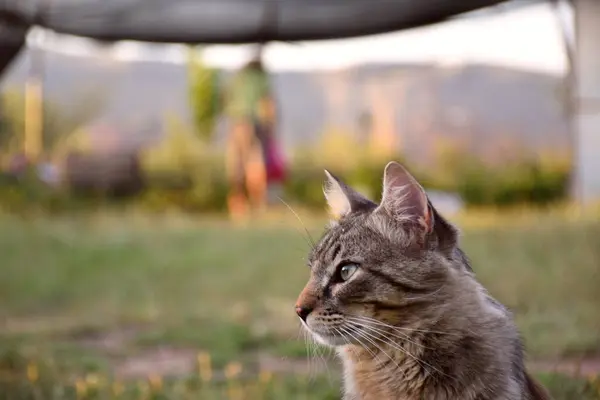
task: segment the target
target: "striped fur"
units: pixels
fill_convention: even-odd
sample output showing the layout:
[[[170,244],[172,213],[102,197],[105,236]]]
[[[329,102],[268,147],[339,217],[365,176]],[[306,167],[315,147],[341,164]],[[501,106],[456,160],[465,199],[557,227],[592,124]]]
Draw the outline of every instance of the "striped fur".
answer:
[[[327,197],[337,219],[311,251],[309,258],[311,277],[298,299],[297,308],[306,312],[303,324],[317,341],[336,348],[344,366],[344,400],[422,400],[544,400],[549,399],[542,388],[527,375],[524,366],[522,344],[510,313],[504,306],[491,297],[475,277],[467,257],[458,246],[458,233],[455,227],[442,218],[428,200],[422,188],[404,168],[395,162],[385,168],[382,203],[377,205],[351,189],[334,176],[328,173]],[[353,272],[344,278],[342,269],[349,266]]]

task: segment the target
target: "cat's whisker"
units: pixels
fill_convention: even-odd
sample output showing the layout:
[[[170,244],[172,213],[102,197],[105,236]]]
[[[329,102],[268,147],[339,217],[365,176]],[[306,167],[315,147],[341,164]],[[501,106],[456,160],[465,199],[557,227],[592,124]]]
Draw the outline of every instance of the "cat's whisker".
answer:
[[[422,366],[426,371],[428,367],[435,371],[441,375],[445,376],[454,380],[455,378],[434,367],[434,366],[426,362],[419,357],[416,356],[410,352],[404,347],[397,343],[392,342],[386,338],[379,338],[371,333],[363,330],[363,333],[375,339],[375,340],[379,339],[385,344],[397,350],[402,352],[410,357]]]
[[[320,356],[319,350],[321,346],[320,345],[316,340],[317,339],[310,337],[312,338],[311,343],[312,350],[313,354],[313,368],[312,375],[311,379],[316,380],[319,374],[319,364],[321,359]]]
[[[404,333],[400,332],[394,332],[394,333],[386,331],[383,329],[376,327],[360,322],[355,322],[356,325],[373,331],[378,333],[383,336],[388,335],[392,336],[398,339],[406,341],[424,349],[432,349],[424,345],[413,340],[411,337]]]
[[[450,378],[455,379],[454,378],[436,368],[432,365],[426,362],[421,358],[416,356],[409,351],[403,346],[397,343],[390,341],[388,338],[384,337],[380,340],[384,343],[403,352],[420,364],[426,369],[425,366],[429,367],[440,374]],[[427,349],[431,349],[420,344],[410,340],[407,341],[414,344],[422,348]],[[365,326],[365,328],[370,329],[374,331],[375,328],[370,326]],[[375,335],[369,332],[365,332],[366,334],[370,334],[370,336],[375,337]],[[374,332],[381,333],[376,331]]]
[[[293,214],[298,220],[302,226],[306,235],[307,242],[311,248],[311,249],[315,249],[316,244],[309,231],[296,211],[286,202],[280,197],[278,195],[278,198]]]
[[[336,333],[347,343],[349,343],[347,336],[350,336],[347,331],[345,331],[343,327],[338,327],[340,328],[333,328]]]
[[[409,333],[414,332],[427,334],[431,334],[451,336],[461,336],[463,332],[457,332],[441,331],[425,329],[414,328],[408,327],[401,327],[388,324],[376,319],[363,316],[357,318],[363,319],[372,323],[378,325],[399,331],[405,331]],[[467,332],[474,335],[477,334],[467,327],[463,327],[463,331]],[[355,318],[354,316],[349,318]]]
[[[323,364],[327,373],[328,379],[330,383],[332,383],[332,379],[330,369],[329,371],[328,359],[325,358],[325,348],[322,346],[318,346],[315,342],[315,351],[319,358]]]
[[[411,301],[428,299],[429,298],[434,296],[439,293],[443,288],[444,290],[444,284],[434,291],[420,296],[406,297],[403,299]]]
[[[338,328],[342,332],[342,336],[347,343],[351,342],[347,340],[345,336],[351,337],[350,338],[350,339],[356,342],[362,347],[366,349],[375,359],[376,355],[372,353],[364,343],[358,338],[353,335],[350,331],[343,327]],[[362,361],[358,355],[357,359],[357,363],[361,363]]]
[[[297,333],[295,339],[296,341],[299,340],[301,333],[303,336],[303,338],[306,338],[306,333],[307,333],[305,329],[303,328],[302,324],[299,324],[298,327]],[[291,341],[291,338],[290,339]]]
[[[316,377],[318,372],[317,371],[317,361],[316,348],[316,344],[314,338],[311,336],[309,340],[309,345],[311,357],[311,367],[309,371],[309,380],[313,381]]]
[[[350,327],[354,328],[353,332],[369,342],[370,343],[381,352],[386,356],[399,368],[401,368],[400,367],[396,360],[389,354],[380,346],[376,343],[377,338],[372,335],[370,335],[359,327],[353,324],[350,324]],[[374,338],[375,340],[372,339]]]
[[[354,325],[361,328],[369,329],[383,336],[387,335],[390,336],[394,337],[398,339],[410,341],[410,337],[407,335],[403,333],[399,332],[389,332],[384,330],[380,328],[374,327],[367,323],[362,322],[354,320]]]
[[[361,322],[366,322],[392,329],[398,332],[400,331],[413,332],[423,333],[428,334],[451,335],[456,335],[456,333],[450,332],[446,332],[424,329],[413,328],[407,327],[400,327],[385,323],[379,320],[372,318],[364,316],[360,316],[358,317],[347,317],[347,318],[360,321]]]
[[[363,342],[352,333],[352,331],[343,327],[339,328],[341,329],[349,336],[353,339],[355,340],[366,350],[375,358],[377,358],[377,355],[367,346],[365,346]]]
[[[366,336],[371,338],[371,340],[377,340],[381,341],[384,345],[386,345],[407,355],[412,358],[423,367],[423,366],[418,358],[410,353],[403,347],[398,344],[392,342],[388,340],[384,337],[380,337],[376,336],[368,331],[362,330],[362,333]],[[382,348],[378,346],[380,349]]]
[[[351,329],[347,329],[342,327],[339,329],[342,329],[350,338],[354,340],[364,349],[372,356],[375,361],[375,362],[380,363],[380,360],[377,354],[372,351],[361,339],[354,334],[352,333]],[[359,364],[361,362],[360,357],[361,356],[358,356],[358,360]],[[375,345],[381,352],[381,349],[375,344]]]
[[[310,334],[305,328],[303,331],[304,333],[305,345],[307,353],[307,365],[309,377],[311,376],[313,368],[312,367],[312,358],[311,345],[313,341],[313,339]]]

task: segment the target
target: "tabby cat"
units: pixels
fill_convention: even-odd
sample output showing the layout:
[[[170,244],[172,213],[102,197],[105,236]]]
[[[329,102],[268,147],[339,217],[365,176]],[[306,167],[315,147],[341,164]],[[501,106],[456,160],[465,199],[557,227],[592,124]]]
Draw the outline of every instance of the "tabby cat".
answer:
[[[529,376],[524,367],[522,343],[509,311],[490,296],[476,279],[466,256],[458,247],[458,232],[450,223],[443,219],[432,205],[423,189],[404,167],[391,161],[384,169],[382,201],[379,205],[369,200],[326,171],[327,181],[324,192],[331,211],[336,217],[309,257],[310,279],[297,300],[296,311],[304,326],[318,342],[336,348],[344,367],[344,400],[545,400],[550,398],[546,391]]]

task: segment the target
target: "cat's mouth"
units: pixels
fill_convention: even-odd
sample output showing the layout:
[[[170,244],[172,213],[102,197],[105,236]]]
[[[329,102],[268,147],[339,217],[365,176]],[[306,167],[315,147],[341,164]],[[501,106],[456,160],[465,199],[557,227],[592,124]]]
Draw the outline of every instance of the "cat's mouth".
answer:
[[[328,328],[322,327],[315,327],[311,328],[308,324],[302,321],[304,327],[318,343],[327,346],[335,347],[342,346],[349,344],[349,340],[339,333],[334,330]]]

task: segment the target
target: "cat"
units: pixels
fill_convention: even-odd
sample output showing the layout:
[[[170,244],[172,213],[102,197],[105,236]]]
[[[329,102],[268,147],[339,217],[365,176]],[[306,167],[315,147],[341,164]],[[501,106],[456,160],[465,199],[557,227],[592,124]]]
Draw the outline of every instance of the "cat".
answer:
[[[525,369],[521,339],[508,310],[489,295],[484,287],[476,280],[468,259],[458,246],[458,230],[438,213],[417,181],[401,164],[392,161],[385,167],[383,179],[383,196],[379,205],[358,193],[328,171],[324,193],[334,219],[319,242],[313,247],[308,259],[311,275],[296,304],[296,311],[303,325],[318,342],[336,348],[344,369],[343,400],[546,400],[550,398],[545,389],[531,378]]]

